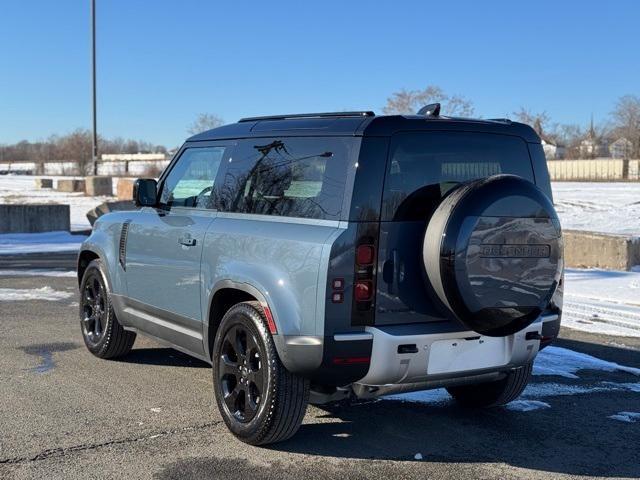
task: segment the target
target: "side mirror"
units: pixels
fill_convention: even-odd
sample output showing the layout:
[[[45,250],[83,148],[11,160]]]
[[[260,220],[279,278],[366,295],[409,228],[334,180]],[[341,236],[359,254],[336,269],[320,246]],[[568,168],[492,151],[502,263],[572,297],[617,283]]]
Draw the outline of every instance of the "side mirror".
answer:
[[[157,182],[153,179],[139,179],[135,181],[133,188],[133,198],[136,206],[139,207],[149,206],[154,207],[157,203]]]

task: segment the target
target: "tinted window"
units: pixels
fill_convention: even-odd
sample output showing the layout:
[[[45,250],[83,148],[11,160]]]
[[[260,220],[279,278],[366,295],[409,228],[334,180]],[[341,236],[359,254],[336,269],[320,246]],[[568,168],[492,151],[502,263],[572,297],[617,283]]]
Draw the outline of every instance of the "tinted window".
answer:
[[[216,175],[227,147],[193,148],[186,149],[182,154],[164,181],[160,197],[160,205],[167,207],[177,206],[199,208],[211,208],[211,201]]]
[[[459,132],[421,132],[393,135],[391,144],[383,198],[382,220],[408,221],[413,220],[427,220],[431,215],[447,192],[460,183],[488,176],[504,173],[519,175],[533,182],[534,177],[526,143],[518,137],[491,134]]]
[[[350,138],[287,138],[271,139],[255,138],[241,141],[227,167],[221,192],[220,208],[225,211],[244,213],[324,219],[340,219],[350,153],[354,140]]]

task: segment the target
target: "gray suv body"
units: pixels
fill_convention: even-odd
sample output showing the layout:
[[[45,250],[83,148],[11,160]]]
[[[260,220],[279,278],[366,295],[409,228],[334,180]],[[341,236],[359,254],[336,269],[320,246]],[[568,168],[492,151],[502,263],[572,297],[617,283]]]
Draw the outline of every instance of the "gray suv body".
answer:
[[[353,397],[366,398],[405,391],[444,387],[461,403],[472,406],[498,406],[512,400],[525,388],[536,353],[558,335],[562,302],[562,244],[560,226],[551,202],[550,182],[540,139],[529,126],[505,120],[452,119],[434,114],[410,116],[375,116],[369,111],[248,118],[189,138],[158,180],[138,180],[135,195],[139,210],[102,215],[83,244],[77,268],[81,291],[80,317],[85,343],[94,354],[105,359],[124,355],[131,349],[136,333],[143,333],[213,365],[215,397],[228,427],[241,439],[255,445],[283,440],[294,434],[303,418],[307,402],[324,403]]]

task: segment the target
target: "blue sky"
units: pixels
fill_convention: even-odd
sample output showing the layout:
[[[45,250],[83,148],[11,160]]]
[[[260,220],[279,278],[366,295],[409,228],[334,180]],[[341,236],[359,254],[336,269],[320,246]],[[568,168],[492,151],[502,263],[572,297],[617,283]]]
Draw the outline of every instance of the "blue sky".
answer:
[[[639,2],[634,0],[606,1],[557,1],[373,2],[339,1],[305,2],[98,0],[98,127],[101,135],[137,138],[176,147],[187,135],[186,128],[199,112],[215,113],[229,123],[248,115],[369,108],[380,112],[389,94],[402,88],[415,89],[434,83],[448,92],[462,94],[474,101],[477,115],[507,117],[521,106],[549,113],[555,121],[587,124],[592,111],[597,122],[605,122],[617,97],[628,93],[640,95],[640,41],[638,36]],[[89,0],[13,0],[0,4],[0,143],[41,139],[91,125]]]

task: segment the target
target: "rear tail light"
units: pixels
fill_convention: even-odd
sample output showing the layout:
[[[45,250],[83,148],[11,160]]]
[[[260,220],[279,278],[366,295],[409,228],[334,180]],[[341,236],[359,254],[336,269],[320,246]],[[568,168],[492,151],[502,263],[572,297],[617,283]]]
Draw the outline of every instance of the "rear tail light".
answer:
[[[372,281],[366,280],[364,281],[357,281],[354,287],[354,292],[356,302],[368,302],[372,300],[373,296],[373,286]]]
[[[371,242],[366,240],[356,247],[355,258],[354,300],[356,310],[360,312],[370,311],[373,307],[374,291],[374,283],[376,252],[375,246]]]
[[[360,245],[356,251],[356,263],[360,266],[365,266],[372,265],[374,261],[375,255],[375,249],[373,245]]]

